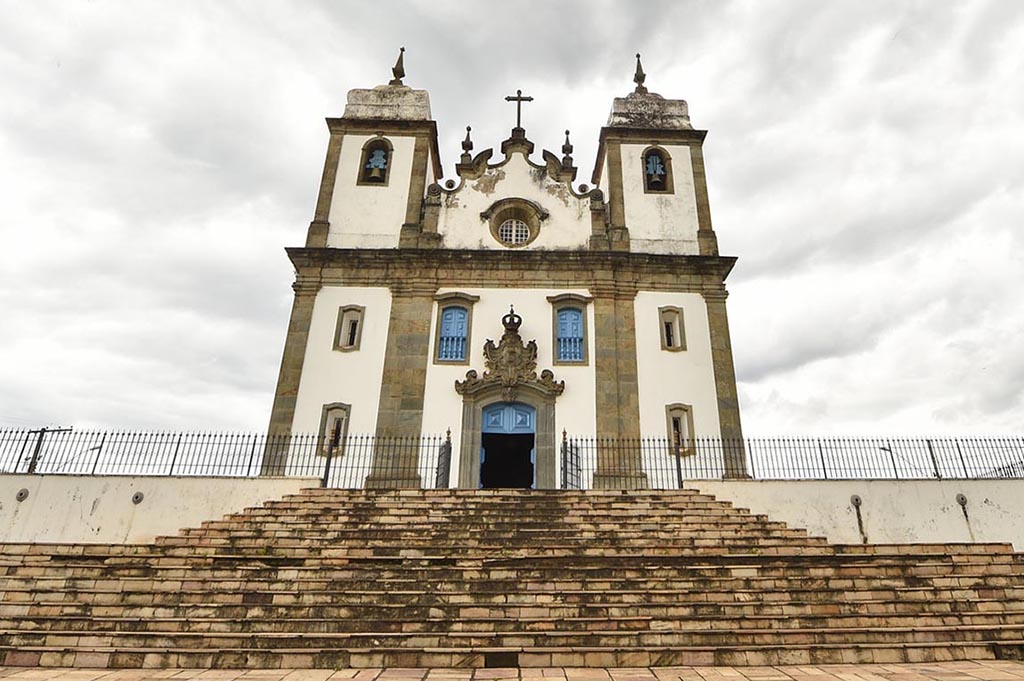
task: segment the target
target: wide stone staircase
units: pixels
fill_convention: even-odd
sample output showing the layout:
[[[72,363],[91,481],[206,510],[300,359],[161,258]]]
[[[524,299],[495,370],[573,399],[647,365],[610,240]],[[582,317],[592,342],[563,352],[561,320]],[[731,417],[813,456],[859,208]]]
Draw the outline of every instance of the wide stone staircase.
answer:
[[[111,667],[650,666],[705,664],[741,665],[1019,658],[1024,649],[1024,559],[1002,544],[835,545],[695,491],[356,491],[313,489],[142,545],[0,545],[0,662],[7,665]]]

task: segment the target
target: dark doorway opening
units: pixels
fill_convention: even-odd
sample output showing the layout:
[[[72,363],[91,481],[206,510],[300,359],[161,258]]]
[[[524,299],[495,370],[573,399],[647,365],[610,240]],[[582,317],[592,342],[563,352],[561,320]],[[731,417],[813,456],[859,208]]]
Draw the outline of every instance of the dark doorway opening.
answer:
[[[531,453],[534,447],[534,434],[482,433],[483,460],[481,466],[481,488],[532,488],[534,483],[534,466],[531,460]]]

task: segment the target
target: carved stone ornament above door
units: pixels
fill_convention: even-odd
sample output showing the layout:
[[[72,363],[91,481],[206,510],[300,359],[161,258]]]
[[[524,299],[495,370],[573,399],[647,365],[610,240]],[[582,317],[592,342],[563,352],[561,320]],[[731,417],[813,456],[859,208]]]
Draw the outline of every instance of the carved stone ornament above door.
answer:
[[[520,389],[525,387],[551,398],[561,395],[564,390],[564,381],[555,381],[553,372],[548,369],[543,370],[538,378],[536,371],[537,363],[537,347],[535,339],[525,345],[518,332],[523,320],[510,306],[510,312],[502,318],[504,332],[497,346],[489,339],[485,342],[484,351],[486,369],[481,378],[475,370],[467,371],[465,381],[455,381],[456,392],[465,396],[472,396],[482,391],[500,387],[504,401],[515,401]]]

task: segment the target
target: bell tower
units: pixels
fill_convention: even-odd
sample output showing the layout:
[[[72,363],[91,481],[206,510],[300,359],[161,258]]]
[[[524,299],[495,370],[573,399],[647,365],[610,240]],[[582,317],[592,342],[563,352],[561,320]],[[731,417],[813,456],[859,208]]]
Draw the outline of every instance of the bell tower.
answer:
[[[615,98],[607,124],[601,131],[597,161],[592,179],[594,184],[603,188],[608,200],[608,247],[612,250],[679,255],[718,256],[717,242],[711,223],[702,147],[707,131],[692,129],[686,101],[669,99],[648,91],[640,56],[636,54],[635,91],[625,97]]]
[[[436,238],[420,239],[422,206],[426,187],[441,177],[436,124],[431,118],[428,92],[404,85],[404,51],[402,47],[390,83],[370,89],[350,89],[343,117],[327,119],[330,137],[315,214],[307,235],[306,248],[394,248],[400,246],[427,247],[436,246]]]

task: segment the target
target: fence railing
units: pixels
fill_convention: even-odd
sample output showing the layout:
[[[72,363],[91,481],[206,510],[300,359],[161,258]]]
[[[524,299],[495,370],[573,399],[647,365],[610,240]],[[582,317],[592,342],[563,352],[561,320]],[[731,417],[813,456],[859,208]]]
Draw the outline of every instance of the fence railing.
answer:
[[[405,486],[448,487],[451,461],[450,437],[438,435],[415,437],[380,437],[372,435],[348,435],[335,441],[321,436],[305,434],[270,436],[264,434],[77,431],[69,429],[37,429],[33,430],[0,430],[0,473],[217,477],[251,477],[265,475],[318,478],[323,486],[360,488],[378,486],[393,486],[395,480],[402,480]]]
[[[693,439],[677,447],[666,438],[608,439],[572,436],[565,434],[562,443],[561,479],[563,488],[582,489],[605,485],[617,477],[625,481],[642,475],[644,485],[650,488],[678,488],[687,480],[737,478],[768,480],[917,479],[959,479],[1024,478],[1024,438],[795,438]]]
[[[453,461],[450,435],[407,437],[291,435],[86,431],[47,428],[31,430],[0,430],[0,473],[219,477],[275,475],[318,478],[323,486],[351,488],[394,487],[446,488],[451,486]],[[1024,479],[1024,438],[749,438],[740,440],[694,439],[677,448],[667,438],[605,439],[564,435],[560,446],[559,487],[570,489],[649,487],[667,489],[680,487],[687,480],[735,478],[770,480],[805,479]]]

